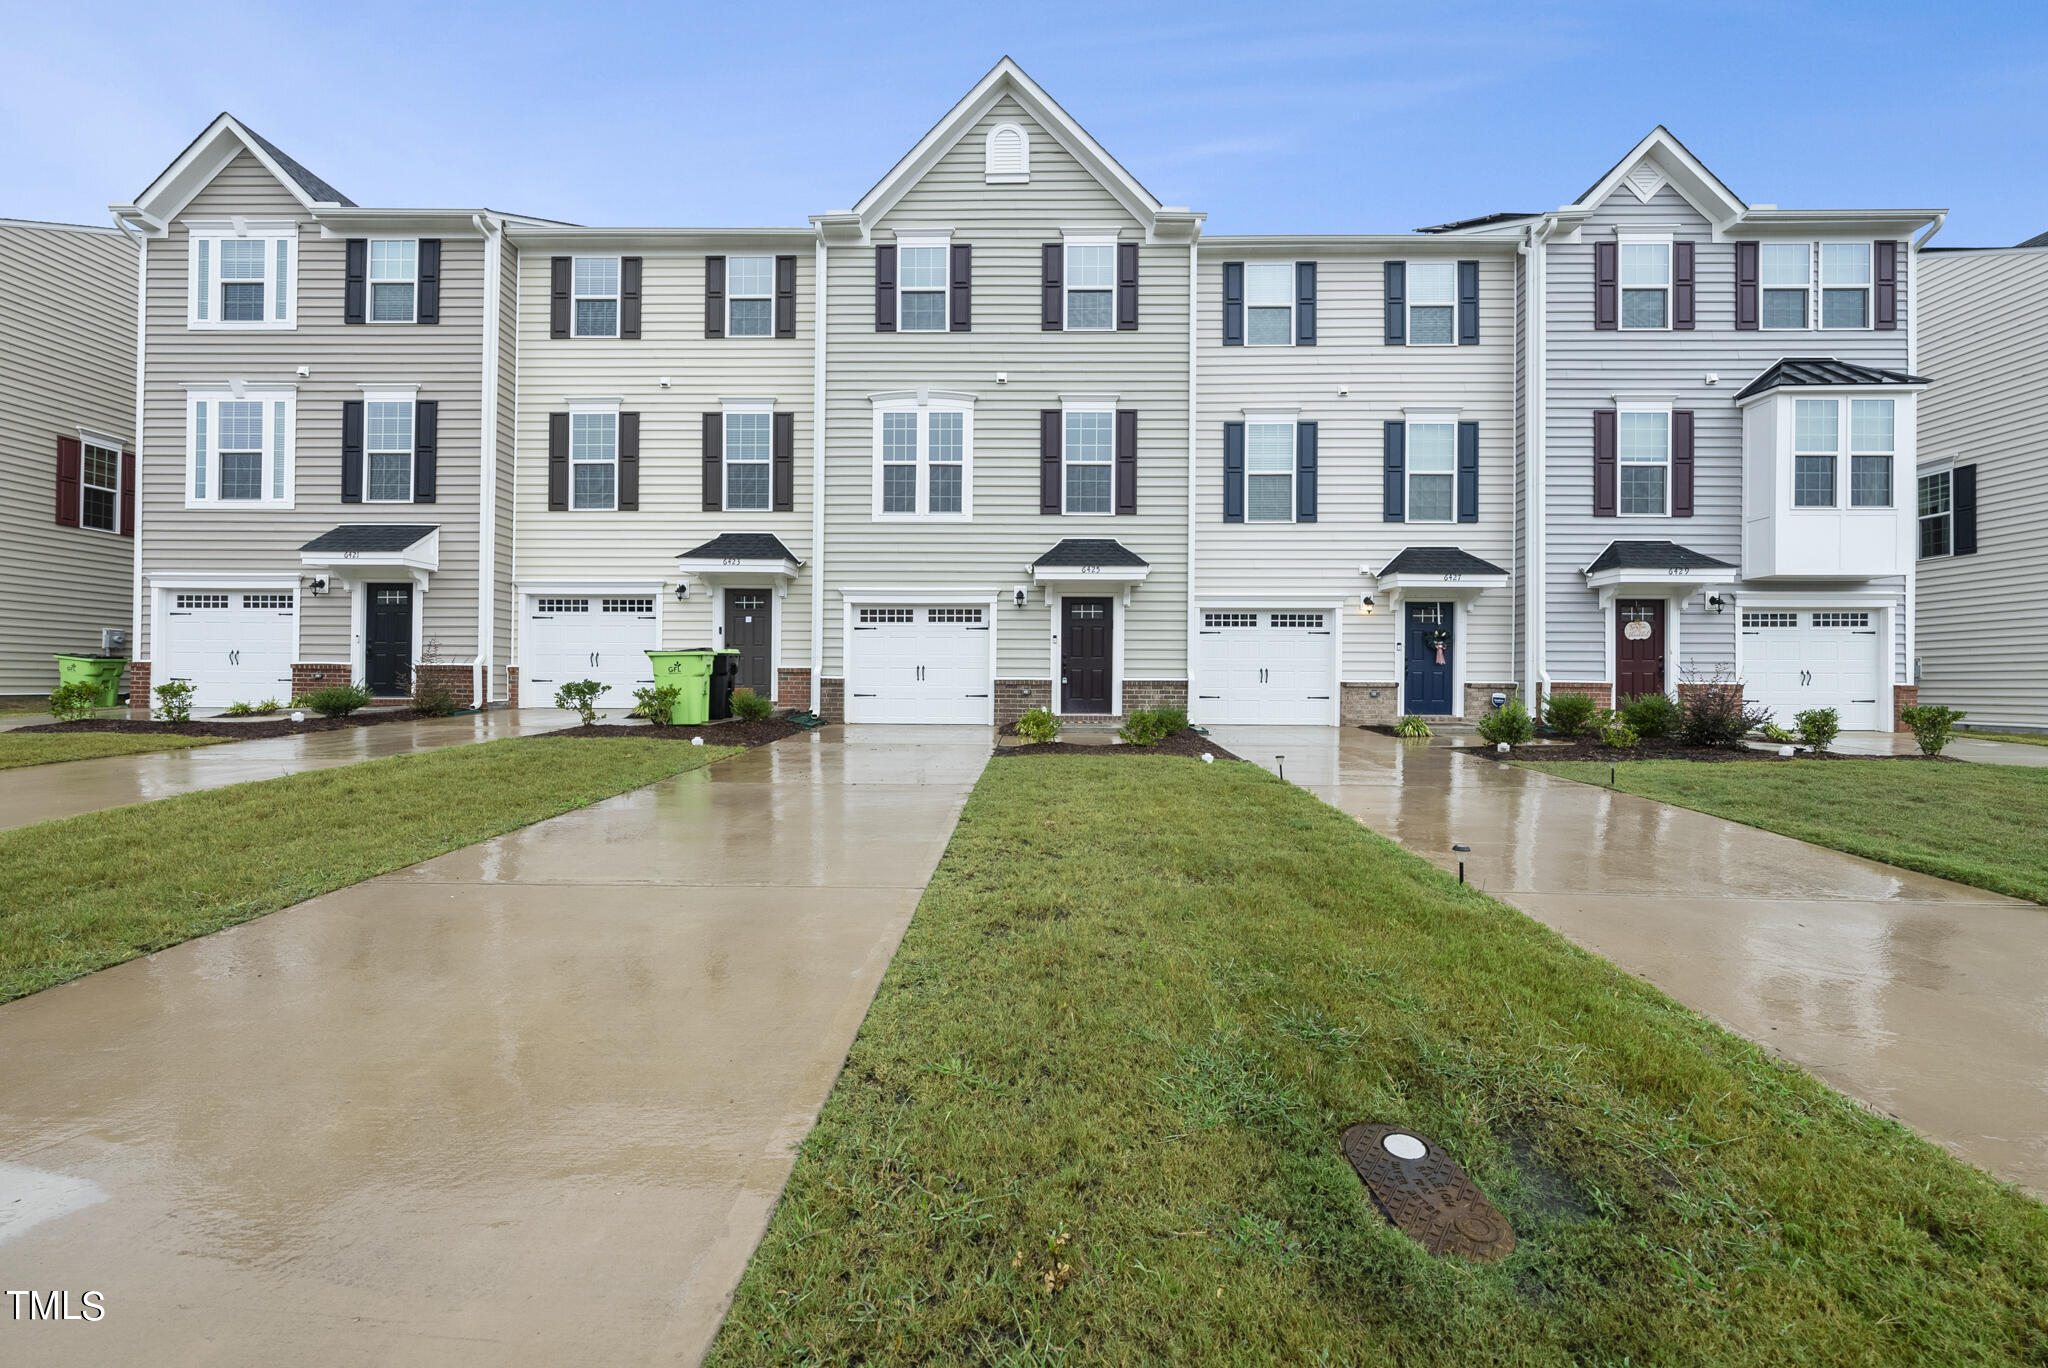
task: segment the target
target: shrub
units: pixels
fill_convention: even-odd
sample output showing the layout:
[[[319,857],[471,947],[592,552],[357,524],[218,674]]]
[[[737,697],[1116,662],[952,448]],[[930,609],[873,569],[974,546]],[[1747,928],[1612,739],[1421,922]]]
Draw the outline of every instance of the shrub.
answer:
[[[257,710],[254,705],[246,702],[236,701],[227,706],[223,711],[223,715],[234,717],[246,717],[256,715]]]
[[[56,686],[51,692],[48,701],[49,710],[60,722],[85,721],[94,715],[101,689],[95,684],[80,681]]]
[[[774,706],[772,700],[761,695],[747,687],[733,689],[730,701],[732,714],[741,721],[756,722],[765,720],[771,716]]]
[[[1432,735],[1430,728],[1422,718],[1412,715],[1407,715],[1402,718],[1395,728],[1395,734],[1402,737],[1415,738],[1426,738]]]
[[[1769,708],[1745,703],[1740,683],[1716,682],[1702,686],[1689,694],[1681,708],[1681,738],[1689,745],[1722,748],[1741,748],[1748,732],[1765,726],[1773,716]]]
[[[1187,722],[1185,711],[1171,706],[1156,709],[1132,711],[1119,731],[1119,736],[1128,744],[1142,747],[1155,745],[1160,741],[1185,729]]]
[[[458,711],[461,706],[460,700],[451,688],[440,680],[437,674],[416,669],[413,674],[410,702],[413,710],[419,714],[431,717],[446,717]]]
[[[557,691],[555,698],[555,707],[576,711],[583,726],[595,725],[597,718],[596,701],[608,688],[602,681],[582,680],[565,683]]]
[[[1638,746],[1641,739],[1638,733],[1625,722],[1614,722],[1601,730],[1600,739],[1603,745],[1616,749],[1632,749]]]
[[[173,680],[156,687],[153,691],[157,700],[155,715],[158,720],[174,723],[189,723],[191,714],[191,698],[196,689],[189,681]]]
[[[1044,744],[1056,740],[1062,728],[1060,721],[1051,711],[1043,707],[1035,707],[1022,714],[1016,724],[1018,734],[1030,742]]]
[[[1766,741],[1779,745],[1789,744],[1797,739],[1796,734],[1781,727],[1772,722],[1765,722],[1757,731]]]
[[[1642,738],[1668,738],[1680,728],[1680,708],[1669,695],[1660,692],[1642,695],[1628,703],[1621,711],[1622,720]]]
[[[1838,711],[1829,707],[1803,711],[1796,714],[1794,721],[1800,735],[1817,753],[1825,752],[1841,731]]]
[[[1526,743],[1533,735],[1534,727],[1517,694],[1510,694],[1503,706],[1484,715],[1477,723],[1478,733],[1490,743],[1506,743],[1512,746]]]
[[[635,690],[635,707],[630,715],[642,717],[655,725],[669,725],[682,695],[681,687],[673,685],[654,686]]]
[[[1590,695],[1579,693],[1551,693],[1543,720],[1553,733],[1563,736],[1576,736],[1590,731],[1599,708],[1595,699]]]
[[[310,691],[301,700],[304,706],[326,717],[335,718],[347,716],[372,702],[372,695],[366,687],[354,684],[328,686]]]
[[[1920,750],[1925,754],[1938,755],[1951,740],[1955,724],[1967,716],[1966,712],[1941,705],[1921,705],[1900,710],[1899,717],[1912,731]]]
[[[252,711],[257,715],[267,715],[276,713],[281,710],[282,705],[275,697],[261,701],[254,706]]]

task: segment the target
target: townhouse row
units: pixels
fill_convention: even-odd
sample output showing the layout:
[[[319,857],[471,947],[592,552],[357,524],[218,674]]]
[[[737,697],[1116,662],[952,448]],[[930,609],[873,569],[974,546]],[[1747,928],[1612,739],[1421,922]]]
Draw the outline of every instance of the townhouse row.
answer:
[[[716,644],[740,651],[742,684],[853,721],[1000,723],[1035,705],[1078,716],[1184,704],[1197,721],[1312,725],[1476,716],[1515,690],[1574,689],[1610,700],[1732,678],[1779,712],[1835,705],[1850,728],[1886,728],[1910,696],[1915,404],[1912,238],[1930,211],[1785,211],[1742,203],[1661,128],[1567,206],[1390,235],[1204,237],[1201,213],[1161,204],[1013,63],[1002,61],[853,207],[797,227],[741,230],[578,227],[499,211],[361,208],[227,114],[116,217],[144,238],[135,681],[191,680],[206,707],[355,678],[388,695],[429,671],[473,701],[544,704],[570,679],[601,679],[616,705],[650,677],[646,649]]]

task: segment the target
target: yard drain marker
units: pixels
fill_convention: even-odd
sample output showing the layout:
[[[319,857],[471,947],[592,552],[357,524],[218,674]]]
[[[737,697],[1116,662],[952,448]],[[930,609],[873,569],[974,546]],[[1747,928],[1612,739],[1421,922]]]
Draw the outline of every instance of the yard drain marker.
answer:
[[[1458,1254],[1479,1262],[1495,1262],[1513,1251],[1516,1241],[1510,1224],[1462,1170],[1439,1146],[1399,1127],[1360,1122],[1342,1133],[1341,1148],[1366,1187],[1376,1207],[1394,1226],[1418,1241],[1432,1255]]]

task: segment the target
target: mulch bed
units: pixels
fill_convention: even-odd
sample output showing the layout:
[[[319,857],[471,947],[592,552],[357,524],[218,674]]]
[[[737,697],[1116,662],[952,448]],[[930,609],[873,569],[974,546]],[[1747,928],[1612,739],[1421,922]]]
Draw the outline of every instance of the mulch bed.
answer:
[[[588,727],[576,726],[542,735],[578,739],[600,739],[604,738],[672,740],[686,742],[701,736],[707,745],[752,747],[771,743],[807,730],[780,716],[761,721],[749,722],[737,720],[699,725],[600,724]]]
[[[292,722],[288,716],[267,720],[222,721],[205,719],[182,723],[130,718],[98,718],[75,722],[42,724],[13,729],[21,733],[59,733],[102,732],[217,737],[238,740],[267,738],[338,730],[393,722],[426,720],[423,715],[409,709],[352,714],[332,719],[310,713],[304,722]]]
[[[1241,758],[1191,729],[1185,729],[1151,746],[1141,747],[1124,744],[1092,744],[1059,742],[996,747],[995,757],[1027,758],[1087,756],[1173,756],[1198,759],[1205,753],[1213,755],[1216,760],[1237,760]]]
[[[1680,760],[1708,763],[1759,761],[1785,763],[1774,749],[1698,747],[1672,738],[1644,738],[1635,749],[1613,749],[1588,736],[1518,746],[1503,756],[1491,744],[1458,748],[1458,753],[1503,761],[1550,762],[1593,761],[1610,764],[1642,760]],[[1895,755],[1862,755],[1830,751],[1816,754],[1801,748],[1795,758],[1800,761],[1911,761],[1948,759],[1917,754]]]

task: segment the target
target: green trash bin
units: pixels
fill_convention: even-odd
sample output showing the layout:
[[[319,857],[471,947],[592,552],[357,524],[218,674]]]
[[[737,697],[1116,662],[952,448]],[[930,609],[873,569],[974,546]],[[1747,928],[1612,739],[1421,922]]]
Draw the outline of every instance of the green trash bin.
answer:
[[[716,653],[709,647],[680,651],[650,650],[646,652],[651,662],[655,688],[674,686],[682,689],[682,696],[671,712],[670,722],[675,725],[696,725],[709,721],[709,688],[712,663]]]
[[[99,691],[95,706],[110,707],[118,703],[118,687],[129,661],[124,657],[56,654],[60,684],[83,682],[96,686]]]

